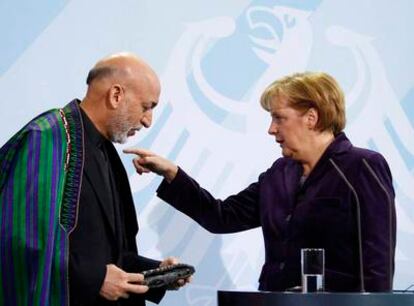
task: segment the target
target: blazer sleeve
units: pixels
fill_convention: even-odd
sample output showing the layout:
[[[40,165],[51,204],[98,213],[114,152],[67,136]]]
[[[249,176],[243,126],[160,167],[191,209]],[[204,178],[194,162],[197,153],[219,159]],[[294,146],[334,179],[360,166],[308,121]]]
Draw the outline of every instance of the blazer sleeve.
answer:
[[[159,267],[162,262],[142,256],[132,252],[128,252],[123,255],[123,267],[126,272],[135,273],[140,273],[146,270],[154,269]],[[127,305],[136,305],[136,300],[140,300],[143,298],[157,304],[161,301],[165,294],[166,289],[159,289],[157,288],[148,290],[144,295],[135,294],[131,294],[129,299]]]
[[[69,269],[71,297],[72,303],[73,305],[82,304],[94,304],[100,297],[99,293],[104,281],[106,274],[106,266],[101,264],[97,261],[89,260],[85,260],[85,256],[79,254],[75,254],[72,252],[69,257]],[[90,249],[85,249],[85,252],[90,252]]]
[[[254,183],[249,186],[237,194],[230,196],[224,200],[214,198],[207,190],[203,188],[180,168],[179,169],[177,175],[170,184],[165,180],[162,182],[157,190],[157,195],[163,200],[193,219],[210,232],[215,233],[231,233],[245,230],[260,226],[259,197],[259,182]]]
[[[362,248],[363,258],[365,287],[366,291],[387,291],[392,289],[392,279],[394,271],[394,256],[396,237],[396,219],[394,198],[395,198],[394,190],[392,184],[392,178],[390,170],[386,161],[380,154],[374,154],[366,158],[363,158],[358,177],[359,184],[355,184],[360,201],[361,223]]]

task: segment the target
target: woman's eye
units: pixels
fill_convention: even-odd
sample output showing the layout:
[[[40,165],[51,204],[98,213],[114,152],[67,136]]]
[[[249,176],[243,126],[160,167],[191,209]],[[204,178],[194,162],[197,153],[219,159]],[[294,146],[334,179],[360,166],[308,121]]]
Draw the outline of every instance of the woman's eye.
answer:
[[[281,122],[283,118],[279,116],[273,116],[273,121],[277,123]]]

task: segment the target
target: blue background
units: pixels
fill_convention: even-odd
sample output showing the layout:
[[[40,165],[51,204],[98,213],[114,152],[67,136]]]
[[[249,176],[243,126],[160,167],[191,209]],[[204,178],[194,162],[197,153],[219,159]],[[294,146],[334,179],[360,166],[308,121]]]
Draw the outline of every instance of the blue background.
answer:
[[[98,59],[113,52],[126,50],[139,54],[152,65],[161,77],[163,89],[160,106],[156,110],[153,127],[140,133],[118,148],[141,146],[155,151],[175,161],[218,197],[224,197],[240,190],[256,179],[280,154],[279,146],[266,134],[270,118],[259,106],[258,97],[268,83],[284,75],[297,71],[312,70],[325,71],[337,78],[347,95],[348,124],[346,132],[355,144],[380,151],[389,160],[397,194],[398,234],[394,288],[403,289],[414,283],[414,246],[414,210],[412,205],[414,197],[414,110],[413,69],[414,39],[411,31],[414,27],[413,1],[321,1],[262,1],[209,1],[137,1],[57,0],[53,1],[1,0],[0,5],[0,145],[4,144],[18,129],[37,114],[47,109],[62,106],[75,97],[83,98],[87,72]],[[171,306],[194,305],[201,306],[216,305],[216,289],[255,290],[263,258],[263,244],[260,229],[229,235],[212,235],[155,197],[154,192],[160,181],[158,177],[150,175],[140,177],[134,174],[130,156],[122,156],[129,173],[140,223],[139,246],[141,254],[158,258],[173,255],[198,267],[193,284],[177,292],[168,293],[161,304]]]

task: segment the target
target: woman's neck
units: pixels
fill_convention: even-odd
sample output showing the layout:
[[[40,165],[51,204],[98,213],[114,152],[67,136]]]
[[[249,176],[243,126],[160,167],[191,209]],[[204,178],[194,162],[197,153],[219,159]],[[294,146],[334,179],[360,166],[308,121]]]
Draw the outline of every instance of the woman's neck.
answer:
[[[303,168],[303,175],[308,177],[310,173],[316,165],[321,157],[328,147],[333,141],[335,138],[332,132],[321,132],[314,137],[309,143],[309,149],[305,159],[301,161]]]

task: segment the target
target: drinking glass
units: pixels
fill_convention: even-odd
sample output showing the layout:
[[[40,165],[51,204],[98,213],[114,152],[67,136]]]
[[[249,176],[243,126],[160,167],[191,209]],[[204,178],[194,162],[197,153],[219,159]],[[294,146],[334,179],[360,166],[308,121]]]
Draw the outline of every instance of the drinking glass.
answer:
[[[302,289],[302,293],[320,292],[324,291],[324,272],[325,258],[324,249],[318,248],[305,248],[301,250]]]

